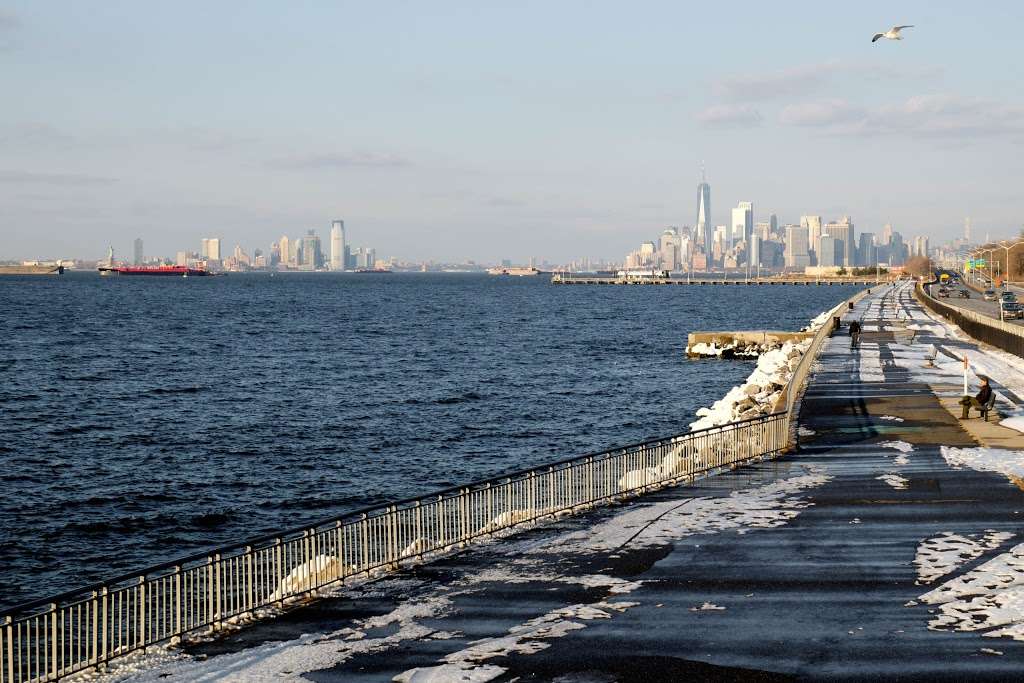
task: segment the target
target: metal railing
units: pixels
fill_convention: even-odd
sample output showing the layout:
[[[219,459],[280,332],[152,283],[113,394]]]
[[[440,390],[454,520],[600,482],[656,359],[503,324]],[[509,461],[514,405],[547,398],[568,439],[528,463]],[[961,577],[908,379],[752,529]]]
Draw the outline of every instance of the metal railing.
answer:
[[[391,571],[409,562],[456,549],[516,526],[568,514],[779,453],[788,447],[788,413],[779,413],[569,459],[414,498],[360,510],[341,517],[154,566],[98,584],[18,606],[0,615],[0,683],[56,680],[161,643],[173,643],[263,616],[267,612],[351,579]]]
[[[973,338],[997,347],[1024,359],[1024,327],[1011,324],[986,315],[957,306],[951,303],[941,302],[932,296],[925,286],[919,283],[915,291],[916,297],[926,308],[952,322]]]

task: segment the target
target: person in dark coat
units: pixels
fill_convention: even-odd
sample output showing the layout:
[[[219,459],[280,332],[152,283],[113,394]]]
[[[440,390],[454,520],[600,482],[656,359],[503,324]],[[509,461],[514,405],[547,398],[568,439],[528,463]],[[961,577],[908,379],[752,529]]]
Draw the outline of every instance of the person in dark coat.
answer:
[[[973,407],[980,408],[986,404],[991,399],[992,393],[988,376],[981,376],[981,385],[979,391],[975,396],[971,398],[971,403]]]
[[[856,348],[859,344],[859,338],[861,331],[860,321],[854,320],[849,323],[849,331],[851,339],[851,349]]]

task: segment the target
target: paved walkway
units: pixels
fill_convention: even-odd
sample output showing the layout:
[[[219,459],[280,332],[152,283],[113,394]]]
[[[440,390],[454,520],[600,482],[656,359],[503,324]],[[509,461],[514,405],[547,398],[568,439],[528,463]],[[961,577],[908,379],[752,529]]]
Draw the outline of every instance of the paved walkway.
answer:
[[[978,349],[920,310],[909,289],[875,291],[844,317],[861,319],[865,329],[860,349],[852,350],[845,332],[828,341],[801,407],[801,452],[578,518],[559,521],[331,598],[178,655],[152,657],[135,680],[278,680],[294,678],[317,681],[625,681],[837,679],[965,680],[1019,678],[1024,658],[1024,607],[1024,536],[1024,493],[1012,481],[1024,453],[983,450],[940,401],[946,393],[956,393],[957,354]],[[1010,387],[1000,384],[1004,411],[1021,401]]]

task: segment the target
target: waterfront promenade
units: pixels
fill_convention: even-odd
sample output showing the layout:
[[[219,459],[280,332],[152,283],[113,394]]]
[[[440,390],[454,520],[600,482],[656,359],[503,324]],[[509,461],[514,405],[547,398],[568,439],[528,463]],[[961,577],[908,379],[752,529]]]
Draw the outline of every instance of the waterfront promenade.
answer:
[[[843,316],[863,322],[861,349],[852,350],[844,332],[827,341],[801,405],[799,452],[547,525],[488,543],[473,552],[408,569],[209,643],[189,646],[184,653],[149,654],[112,677],[131,680],[189,680],[446,681],[458,680],[671,681],[683,679],[893,678],[930,680],[1003,679],[1018,676],[1024,651],[1024,557],[1024,438],[1011,428],[957,418],[963,353],[974,371],[992,376],[1004,415],[1020,410],[1024,380],[1020,360],[983,348],[923,310],[910,289],[882,286]]]

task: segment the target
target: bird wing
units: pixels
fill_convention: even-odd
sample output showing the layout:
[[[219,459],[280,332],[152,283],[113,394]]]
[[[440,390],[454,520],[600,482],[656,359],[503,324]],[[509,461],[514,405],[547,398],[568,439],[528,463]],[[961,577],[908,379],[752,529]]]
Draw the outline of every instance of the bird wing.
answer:
[[[892,30],[894,32],[898,32],[903,29],[913,27],[913,25],[905,25],[901,26],[894,26]]]
[[[880,39],[880,38],[884,37],[884,33],[878,33],[873,36],[871,43],[872,42],[873,43]]]

